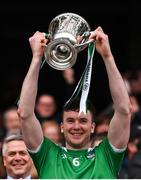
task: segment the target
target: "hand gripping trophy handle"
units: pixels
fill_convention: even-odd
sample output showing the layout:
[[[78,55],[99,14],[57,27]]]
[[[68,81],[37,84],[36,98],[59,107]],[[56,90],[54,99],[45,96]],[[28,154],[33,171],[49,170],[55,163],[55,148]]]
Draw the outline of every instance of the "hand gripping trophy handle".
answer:
[[[45,55],[45,59],[50,66],[55,69],[60,70],[64,70],[71,67],[75,64],[77,57],[78,52],[79,52],[88,46],[88,44],[92,42],[92,40],[88,40],[90,33],[90,27],[88,23],[80,16],[76,14],[72,13],[64,13],[55,17],[51,22],[49,26],[48,31],[49,32],[48,37],[50,41],[48,45],[46,47],[44,55]]]

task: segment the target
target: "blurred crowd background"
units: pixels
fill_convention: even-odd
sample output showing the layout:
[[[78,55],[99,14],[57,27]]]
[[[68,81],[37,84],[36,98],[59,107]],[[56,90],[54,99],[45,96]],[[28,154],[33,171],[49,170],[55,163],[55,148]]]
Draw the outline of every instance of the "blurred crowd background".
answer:
[[[141,178],[141,162],[140,158],[141,154],[141,59],[141,50],[140,41],[141,43],[140,29],[141,21],[139,20],[140,2],[136,0],[121,1],[121,0],[111,2],[109,1],[85,1],[81,2],[71,1],[53,1],[22,1],[6,1],[0,2],[1,32],[1,41],[0,80],[0,150],[6,133],[11,129],[20,129],[20,124],[17,112],[17,105],[20,94],[22,83],[30,64],[32,55],[28,41],[29,37],[38,30],[42,32],[48,32],[48,27],[51,20],[56,16],[65,12],[70,12],[78,14],[85,18],[90,25],[91,29],[93,30],[100,25],[109,36],[111,46],[113,54],[116,60],[116,63],[121,73],[128,91],[131,101],[133,107],[132,112],[131,130],[130,139],[128,144],[126,153],[121,170],[119,173],[119,178]],[[48,137],[60,145],[64,145],[63,135],[61,134],[59,125],[61,121],[61,110],[64,104],[71,95],[79,80],[86,65],[87,53],[87,49],[86,49],[79,53],[76,64],[70,69],[63,71],[58,71],[53,69],[46,64],[43,67],[40,72],[38,97],[37,98],[35,110],[37,116],[42,126],[44,135]],[[89,97],[94,105],[96,114],[95,118],[96,126],[94,137],[92,137],[92,146],[97,145],[107,133],[109,124],[114,110],[109,90],[107,77],[104,65],[99,55],[95,52],[92,74],[91,86],[89,94]],[[6,176],[1,154],[0,159],[0,178],[4,178]],[[32,177],[37,178],[38,176],[34,167],[33,168]]]

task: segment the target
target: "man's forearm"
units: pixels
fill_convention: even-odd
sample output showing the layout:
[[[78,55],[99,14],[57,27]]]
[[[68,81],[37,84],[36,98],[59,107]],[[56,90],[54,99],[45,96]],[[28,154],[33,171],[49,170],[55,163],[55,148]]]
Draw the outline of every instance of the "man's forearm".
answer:
[[[114,59],[114,58],[111,54],[111,56],[106,58],[105,60],[103,57],[104,61],[107,71],[109,81],[109,85],[111,93],[112,98],[114,103],[115,109],[116,110],[122,113],[129,113],[130,110],[129,105],[130,107],[130,102],[128,94],[124,83],[121,75],[119,72],[119,71],[116,66]]]
[[[32,60],[30,67],[23,83],[23,85],[21,93],[19,105],[19,109],[23,110],[22,111],[21,114],[24,116],[28,116],[32,114],[33,113],[34,113],[35,102],[37,93],[38,79],[40,67],[40,64],[39,57],[33,57]]]

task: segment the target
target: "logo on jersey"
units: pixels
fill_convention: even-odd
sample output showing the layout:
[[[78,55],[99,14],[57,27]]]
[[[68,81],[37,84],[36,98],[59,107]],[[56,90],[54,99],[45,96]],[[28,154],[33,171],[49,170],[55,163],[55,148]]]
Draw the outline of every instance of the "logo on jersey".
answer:
[[[66,154],[61,154],[61,157],[62,159],[66,159],[67,158]]]
[[[86,156],[88,159],[91,159],[95,157],[95,153],[93,151],[89,151]]]

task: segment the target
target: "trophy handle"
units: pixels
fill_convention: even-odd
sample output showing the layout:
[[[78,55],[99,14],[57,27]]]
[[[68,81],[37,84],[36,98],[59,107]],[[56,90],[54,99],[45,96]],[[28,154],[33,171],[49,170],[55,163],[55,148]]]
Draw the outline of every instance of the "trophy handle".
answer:
[[[74,48],[78,48],[78,50],[82,50],[83,49],[89,44],[95,41],[93,39],[89,40],[88,39],[91,33],[88,31],[86,33],[85,31],[81,37],[83,39],[78,43],[74,45]],[[89,41],[86,41],[87,40]]]
[[[73,45],[75,46],[73,47],[78,48],[82,47],[82,49],[85,45],[86,46],[91,43],[95,41],[92,39],[84,43],[78,44]]]

